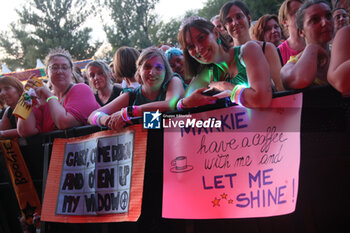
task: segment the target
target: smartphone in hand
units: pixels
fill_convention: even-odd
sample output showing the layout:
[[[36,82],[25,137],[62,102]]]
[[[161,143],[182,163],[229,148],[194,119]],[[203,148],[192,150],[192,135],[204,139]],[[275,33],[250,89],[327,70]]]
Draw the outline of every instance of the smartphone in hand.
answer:
[[[211,96],[215,95],[221,92],[221,91],[215,88],[210,88],[202,92],[202,95]]]

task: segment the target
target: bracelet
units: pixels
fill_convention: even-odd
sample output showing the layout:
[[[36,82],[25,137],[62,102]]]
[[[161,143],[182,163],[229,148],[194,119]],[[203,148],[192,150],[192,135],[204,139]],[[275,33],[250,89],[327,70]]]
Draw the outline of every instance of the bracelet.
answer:
[[[47,103],[50,101],[48,100],[55,99],[58,101],[58,97],[53,95],[53,96],[48,97],[46,100]]]
[[[103,112],[96,112],[93,117],[92,120],[93,124],[97,126],[102,127],[102,125],[100,125],[100,117],[107,115],[109,115]]]
[[[177,103],[177,110],[179,110],[180,111],[185,109],[184,104],[183,106],[183,102],[184,98],[180,99]]]
[[[138,115],[138,106],[134,105],[132,106],[133,108],[133,117],[139,116]]]
[[[238,104],[242,106],[241,99],[242,94],[244,90],[244,89],[248,88],[244,85],[236,85],[233,89],[231,93],[231,102]]]
[[[121,113],[122,119],[126,122],[130,122],[131,118],[131,117],[128,116],[127,108],[123,108],[121,109]]]

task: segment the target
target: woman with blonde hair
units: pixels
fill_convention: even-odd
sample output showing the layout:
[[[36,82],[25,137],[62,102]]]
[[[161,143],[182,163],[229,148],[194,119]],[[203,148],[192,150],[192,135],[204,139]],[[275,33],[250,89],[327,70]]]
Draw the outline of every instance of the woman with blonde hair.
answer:
[[[101,106],[105,105],[109,103],[119,96],[122,90],[122,88],[116,85],[113,85],[113,79],[112,72],[108,65],[104,61],[100,60],[96,60],[87,64],[86,69],[85,67],[85,72],[89,80],[90,84],[92,88],[95,92],[95,96],[96,100]]]

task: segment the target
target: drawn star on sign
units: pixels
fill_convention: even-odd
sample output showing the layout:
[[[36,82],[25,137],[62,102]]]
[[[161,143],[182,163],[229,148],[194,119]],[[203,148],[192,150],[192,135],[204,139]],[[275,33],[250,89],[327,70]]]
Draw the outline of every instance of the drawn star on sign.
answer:
[[[221,199],[217,199],[215,196],[215,199],[211,202],[213,203],[213,207],[218,206],[220,206],[220,203],[219,203]]]
[[[227,195],[228,196],[226,193],[222,193],[224,194],[221,194],[222,199],[227,199]]]
[[[233,204],[233,200],[231,198],[229,201],[228,199],[228,204]]]
[[[36,208],[35,206],[31,206],[27,201],[26,207],[25,208],[21,210],[24,214],[26,219],[27,219],[31,217],[33,217],[34,211],[35,213]]]

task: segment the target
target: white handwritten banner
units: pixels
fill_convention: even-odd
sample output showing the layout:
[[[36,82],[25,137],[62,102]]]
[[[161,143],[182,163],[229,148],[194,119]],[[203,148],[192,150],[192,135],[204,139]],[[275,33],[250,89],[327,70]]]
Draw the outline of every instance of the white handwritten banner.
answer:
[[[200,113],[193,114],[187,119],[183,116],[165,120],[164,125],[168,126],[164,131],[164,175],[163,198],[163,218],[201,219],[239,218],[266,217],[287,214],[295,210],[298,188],[298,177],[300,157],[300,124],[302,100],[302,93],[290,96],[275,98],[270,109],[250,109],[238,106]],[[186,127],[186,120],[197,119],[207,123],[212,117],[221,122],[220,128],[214,127],[211,123],[209,128],[198,128],[194,127],[177,129],[169,127],[181,120]]]
[[[76,223],[91,222],[106,222],[129,221],[136,221],[141,214],[142,194],[146,151],[147,131],[142,130],[141,126],[134,126],[126,129],[122,132],[108,131],[99,132],[86,136],[76,138],[64,139],[55,139],[51,160],[48,178],[44,199],[42,220],[47,221]]]
[[[67,143],[65,147],[64,160],[57,205],[56,214],[87,215],[105,214],[110,213],[123,213],[128,212],[128,207],[130,192],[130,179],[131,175],[134,133],[129,133],[84,141],[77,143]]]

